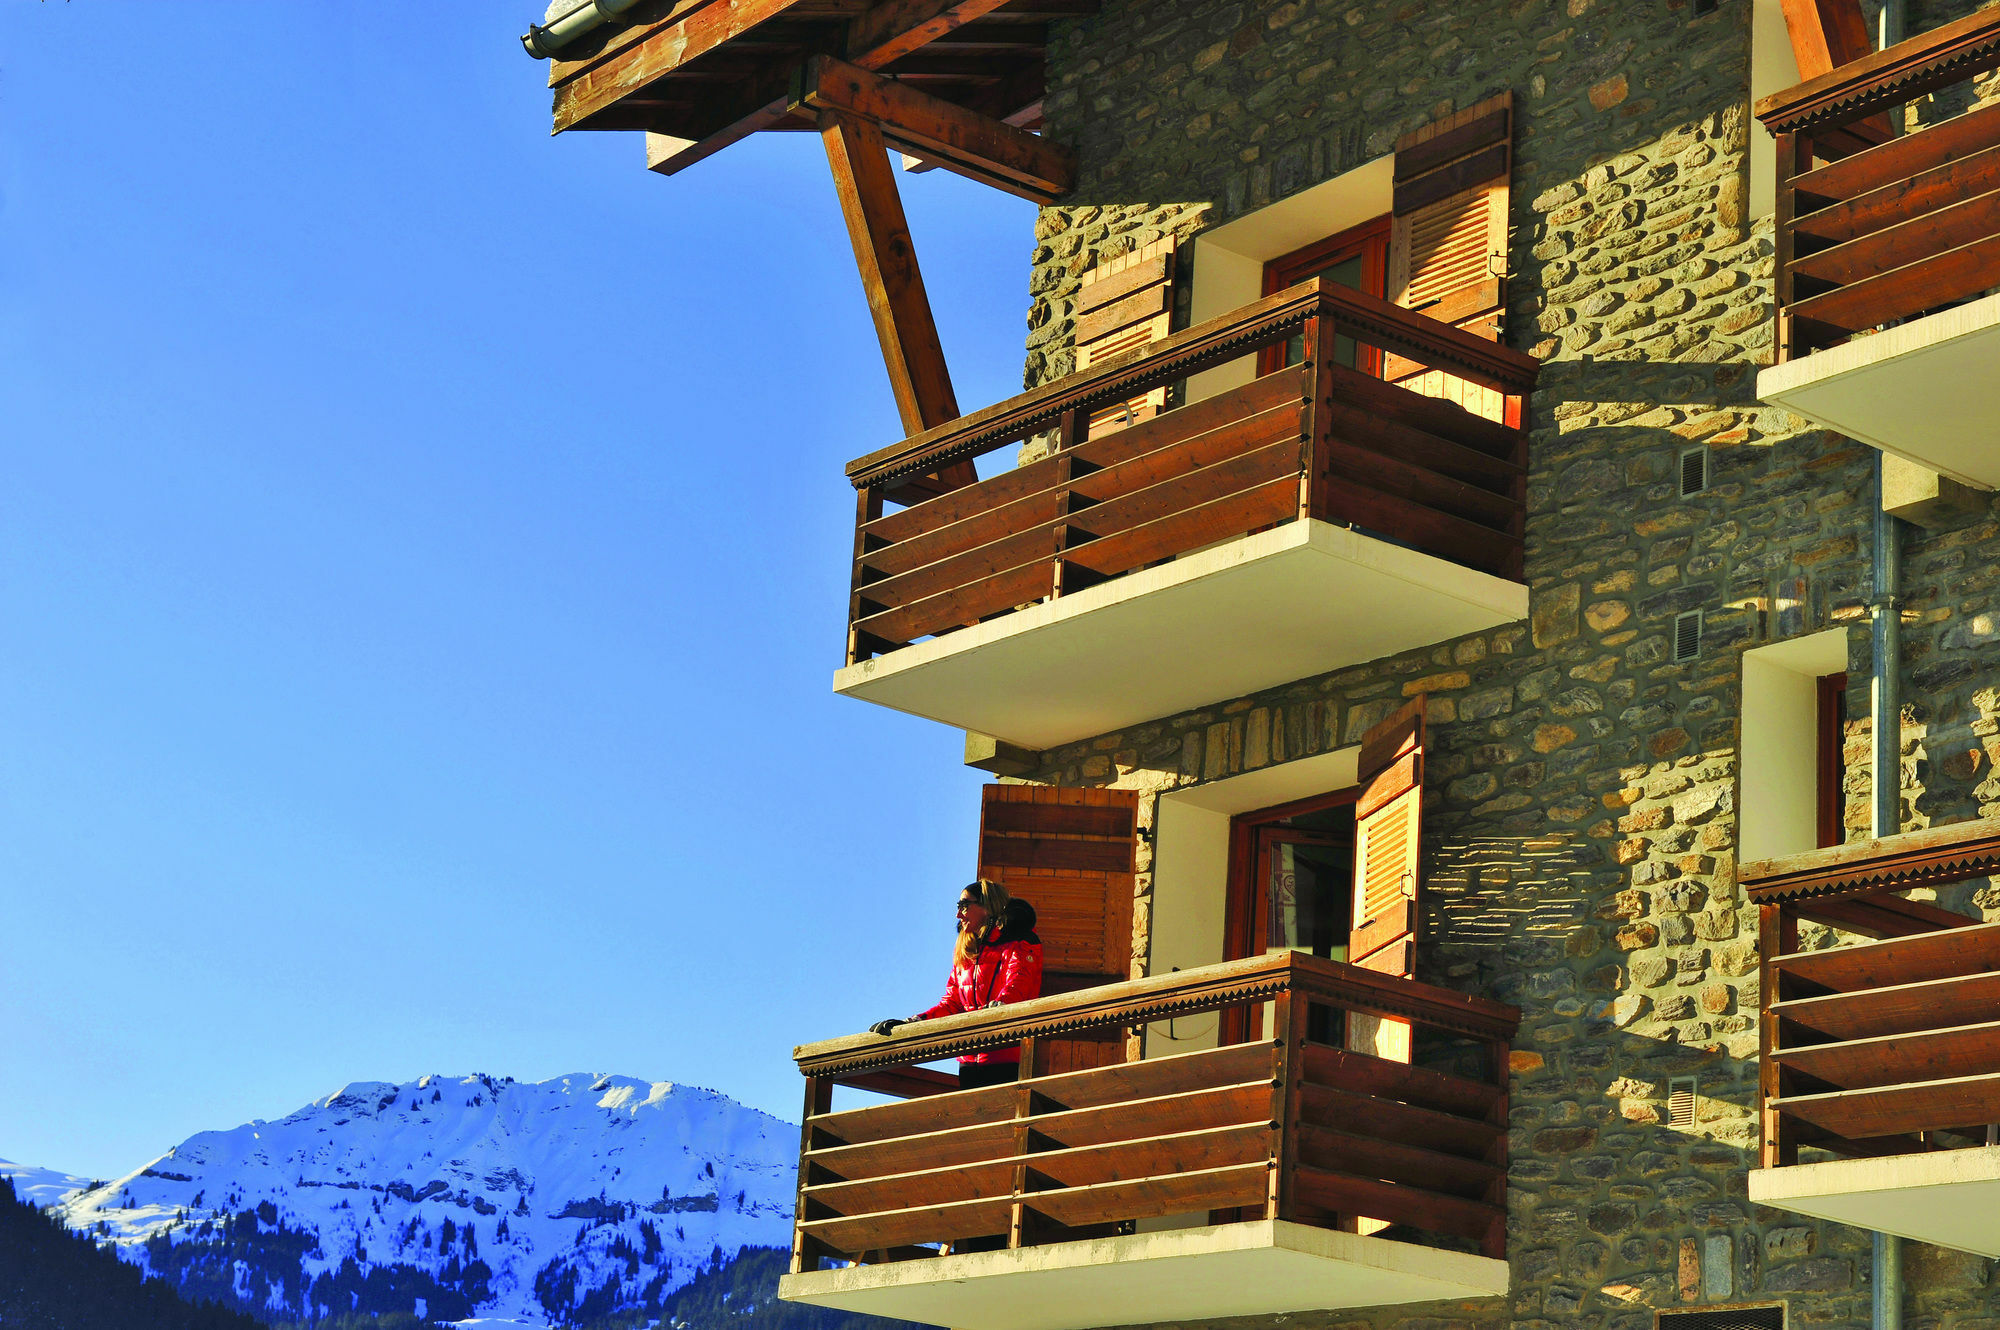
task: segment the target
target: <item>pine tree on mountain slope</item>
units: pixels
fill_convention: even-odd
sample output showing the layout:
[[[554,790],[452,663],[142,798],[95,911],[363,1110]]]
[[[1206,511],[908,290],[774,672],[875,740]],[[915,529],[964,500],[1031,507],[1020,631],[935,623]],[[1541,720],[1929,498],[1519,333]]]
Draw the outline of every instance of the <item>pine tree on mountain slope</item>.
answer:
[[[52,1217],[17,1197],[10,1179],[0,1178],[0,1323],[12,1330],[167,1330],[266,1330],[262,1321],[209,1304],[184,1302],[165,1282],[147,1277],[84,1235],[71,1233]]]
[[[790,1251],[777,1248],[745,1247],[729,1258],[717,1252],[695,1279],[663,1300],[660,1324],[670,1330],[926,1330],[912,1323],[781,1301],[777,1296],[778,1278],[789,1269]]]

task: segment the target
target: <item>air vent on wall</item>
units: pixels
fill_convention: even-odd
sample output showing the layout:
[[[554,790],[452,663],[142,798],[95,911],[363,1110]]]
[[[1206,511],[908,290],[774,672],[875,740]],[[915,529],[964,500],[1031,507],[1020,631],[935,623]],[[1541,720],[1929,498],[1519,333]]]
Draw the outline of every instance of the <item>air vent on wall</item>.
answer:
[[[1668,1125],[1677,1128],[1693,1128],[1696,1120],[1697,1081],[1695,1077],[1676,1077],[1669,1080],[1668,1113]]]
[[[1709,487],[1709,450],[1704,447],[1695,447],[1681,451],[1679,458],[1679,492],[1681,497],[1689,497],[1703,492]]]
[[[1702,634],[1702,610],[1692,610],[1677,615],[1674,620],[1672,650],[1674,663],[1682,663],[1694,660],[1700,653]]]
[[[1783,1307],[1759,1307],[1659,1313],[1656,1322],[1657,1330],[1784,1330],[1785,1323]]]
[[[1693,7],[1693,13],[1697,17],[1712,13],[1718,8],[1719,0],[1694,0]]]

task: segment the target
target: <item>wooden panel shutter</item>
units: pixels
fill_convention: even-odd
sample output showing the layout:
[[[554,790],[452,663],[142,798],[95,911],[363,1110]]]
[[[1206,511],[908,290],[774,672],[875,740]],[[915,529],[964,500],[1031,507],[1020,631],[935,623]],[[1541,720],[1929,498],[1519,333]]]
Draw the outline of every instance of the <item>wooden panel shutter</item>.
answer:
[[[997,881],[1035,908],[1044,961],[1043,994],[1066,992],[1130,979],[1137,810],[1137,792],[1020,784],[984,786],[977,875]],[[1085,1038],[1042,1041],[1037,1053],[1038,1071],[1060,1072],[1124,1061],[1123,1034],[1110,1030]]]
[[[1499,338],[1505,301],[1513,107],[1511,90],[1404,135],[1395,145],[1389,284],[1390,300],[1493,341]],[[1391,355],[1384,376],[1422,394],[1452,400],[1484,418],[1503,421],[1507,402],[1499,392]]]
[[[1171,318],[1175,241],[1169,237],[1089,268],[1081,277],[1075,332],[1076,366],[1079,370],[1167,337]],[[1094,437],[1149,418],[1164,410],[1166,390],[1164,386],[1131,399],[1099,409],[1090,416],[1090,434]]]
[[[1353,920],[1348,962],[1388,975],[1414,979],[1420,865],[1425,699],[1420,695],[1363,735],[1359,760],[1360,789],[1355,807],[1356,831]],[[1408,1062],[1410,1055],[1409,1027],[1405,1022],[1356,1015],[1349,1019],[1349,1048]]]

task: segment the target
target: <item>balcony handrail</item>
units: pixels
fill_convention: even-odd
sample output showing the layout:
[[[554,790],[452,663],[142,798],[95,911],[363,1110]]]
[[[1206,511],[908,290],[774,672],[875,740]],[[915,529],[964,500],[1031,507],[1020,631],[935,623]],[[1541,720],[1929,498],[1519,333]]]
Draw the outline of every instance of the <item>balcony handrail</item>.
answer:
[[[1132,1026],[1270,998],[1288,990],[1363,1014],[1403,1019],[1482,1039],[1512,1040],[1520,1022],[1518,1007],[1298,952],[1290,952],[1231,961],[902,1026],[893,1035],[854,1034],[795,1047],[793,1056],[803,1076],[837,1078],[1015,1045],[1028,1038],[1071,1037],[1088,1030]]]
[[[1754,112],[1772,134],[1797,132],[1846,124],[2000,67],[2000,4],[1990,6],[1758,100]]]
[[[1870,840],[1846,843],[1744,865],[1738,878],[1752,904],[1770,904],[1790,900],[1876,894],[1950,883],[2000,873],[2000,819],[1987,818],[1949,824]]]
[[[1341,332],[1357,341],[1411,358],[1508,395],[1532,392],[1541,366],[1534,358],[1386,300],[1315,278],[1213,319],[957,419],[850,462],[845,472],[857,490],[884,484],[982,453],[1055,424],[1068,411],[1125,399],[1286,338],[1316,316],[1330,317]]]

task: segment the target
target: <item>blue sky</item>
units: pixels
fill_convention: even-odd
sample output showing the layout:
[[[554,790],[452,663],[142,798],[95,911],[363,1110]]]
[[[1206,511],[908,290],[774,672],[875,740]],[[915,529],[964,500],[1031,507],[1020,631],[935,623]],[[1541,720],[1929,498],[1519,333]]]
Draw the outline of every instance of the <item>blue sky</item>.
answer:
[[[9,2],[0,8],[0,1052],[0,1156],[105,1177],[137,1166],[194,1131],[280,1115],[349,1081],[477,1070],[529,1080],[584,1069],[694,1082],[793,1117],[800,1091],[789,1048],[933,1001],[944,975],[954,889],[971,873],[980,775],[961,768],[958,732],[835,697],[853,503],[840,465],[901,435],[821,151],[812,136],[762,135],[670,180],[647,173],[634,135],[549,135],[545,73],[514,40],[539,4]],[[1033,207],[942,173],[901,179],[963,406],[1018,391]]]

